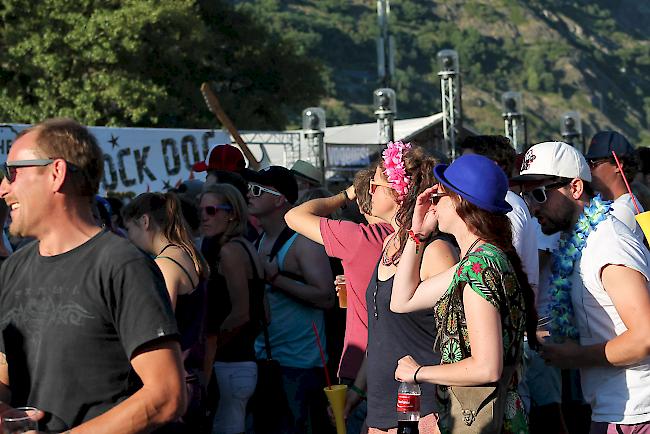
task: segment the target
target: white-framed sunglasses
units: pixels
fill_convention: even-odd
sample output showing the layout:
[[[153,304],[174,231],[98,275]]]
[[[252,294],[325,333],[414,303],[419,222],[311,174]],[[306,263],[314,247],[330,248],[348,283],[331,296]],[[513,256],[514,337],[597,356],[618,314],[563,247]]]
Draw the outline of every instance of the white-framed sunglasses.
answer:
[[[262,195],[262,193],[268,193],[277,196],[282,196],[282,193],[262,186],[261,185],[249,183],[248,185],[248,189],[252,196],[254,197],[258,197]]]
[[[523,192],[523,197],[527,203],[531,203],[531,200],[539,204],[544,204],[547,200],[547,191],[548,191],[564,187],[570,184],[571,180],[565,180],[543,186],[538,187],[528,192]]]

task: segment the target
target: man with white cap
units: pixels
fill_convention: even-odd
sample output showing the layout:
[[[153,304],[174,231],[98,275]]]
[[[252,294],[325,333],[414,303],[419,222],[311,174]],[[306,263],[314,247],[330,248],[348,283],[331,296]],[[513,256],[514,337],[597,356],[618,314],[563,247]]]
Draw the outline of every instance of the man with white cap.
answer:
[[[593,196],[590,185],[591,174],[585,158],[574,148],[563,142],[546,142],[533,146],[526,154],[517,181],[524,182],[525,196],[544,233],[563,232],[559,248],[553,253],[553,271],[550,281],[551,306],[549,310],[552,344],[544,345],[540,353],[547,362],[565,368],[580,368],[583,393],[592,410],[591,434],[612,432],[635,433],[650,433],[650,293],[647,285],[650,274],[649,253],[627,227],[612,215],[610,203]]]

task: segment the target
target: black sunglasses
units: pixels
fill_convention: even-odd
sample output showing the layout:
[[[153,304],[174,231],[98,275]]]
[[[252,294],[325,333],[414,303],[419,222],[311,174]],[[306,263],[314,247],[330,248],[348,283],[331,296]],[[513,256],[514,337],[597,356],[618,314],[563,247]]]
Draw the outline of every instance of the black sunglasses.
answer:
[[[589,159],[588,162],[590,169],[597,167],[602,164],[610,162],[613,163],[612,158],[608,157],[604,157],[602,158],[597,158]]]
[[[543,186],[538,187],[528,192],[524,192],[524,197],[530,204],[529,199],[533,200],[539,204],[542,204],[546,202],[548,197],[546,192],[555,189],[561,188],[566,186],[570,184],[571,180],[565,180]]]
[[[205,212],[208,216],[212,216],[216,215],[219,210],[232,211],[232,207],[226,204],[224,205],[208,206],[200,207],[201,212],[205,211]]]
[[[46,166],[51,164],[56,160],[52,159],[35,159],[31,160],[20,160],[8,162],[4,162],[0,167],[0,171],[2,171],[3,176],[9,183],[13,183],[15,180],[17,168],[26,167],[41,167]]]
[[[447,193],[434,193],[430,195],[430,200],[432,204],[437,205],[437,204],[441,198],[450,195]]]

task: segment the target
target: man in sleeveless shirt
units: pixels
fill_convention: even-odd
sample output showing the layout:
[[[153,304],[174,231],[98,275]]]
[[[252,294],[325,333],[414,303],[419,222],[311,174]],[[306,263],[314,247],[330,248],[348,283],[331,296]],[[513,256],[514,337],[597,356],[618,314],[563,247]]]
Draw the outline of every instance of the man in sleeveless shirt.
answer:
[[[292,426],[283,432],[303,433],[308,431],[307,422],[311,412],[312,432],[318,432],[328,425],[323,390],[323,368],[312,325],[316,325],[323,344],[326,345],[323,309],[333,307],[335,294],[329,261],[322,246],[289,230],[283,218],[298,198],[297,183],[292,173],[284,167],[272,166],[259,172],[248,172],[250,214],[258,218],[263,229],[258,248],[264,266],[267,283],[266,294],[270,309],[270,323],[268,327],[272,357],[281,364],[284,387],[291,412]],[[255,346],[258,359],[264,359],[266,355],[264,338],[260,335]]]
[[[93,135],[84,127],[69,119],[52,119],[25,130],[16,139],[3,166],[4,178],[0,186],[0,195],[10,207],[12,220],[10,231],[17,236],[36,238],[4,262],[0,275],[0,400],[15,407],[29,405],[40,409],[40,430],[50,432],[83,433],[145,433],[179,418],[185,412],[186,400],[177,328],[163,279],[155,263],[126,240],[98,227],[92,218],[91,205],[102,175],[102,151]]]

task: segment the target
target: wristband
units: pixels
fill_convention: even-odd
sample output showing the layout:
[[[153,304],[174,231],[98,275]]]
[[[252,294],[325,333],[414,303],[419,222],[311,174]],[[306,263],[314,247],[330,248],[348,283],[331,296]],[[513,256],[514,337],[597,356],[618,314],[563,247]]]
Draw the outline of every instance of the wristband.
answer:
[[[417,255],[419,253],[419,249],[423,242],[426,238],[418,234],[417,234],[412,230],[408,230],[408,234],[410,239],[411,239],[415,242],[416,246],[416,247],[415,251]]]
[[[414,383],[417,384],[421,384],[417,379],[417,375],[419,372],[424,366],[425,365],[420,365],[415,372],[413,376]]]
[[[362,390],[353,384],[352,383],[349,387],[349,388],[363,399],[365,400],[367,397],[366,393]]]

